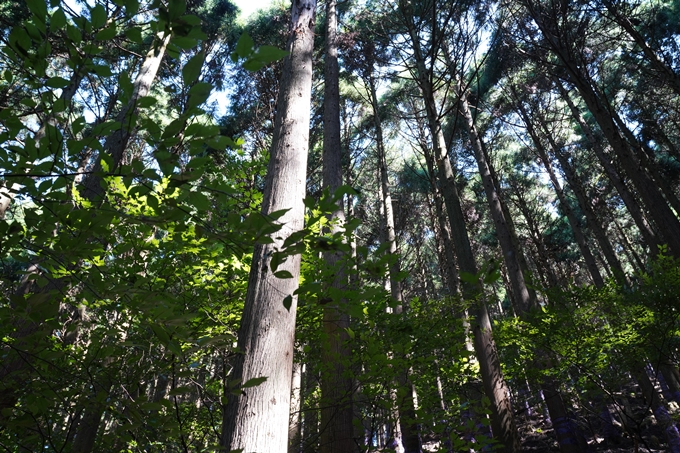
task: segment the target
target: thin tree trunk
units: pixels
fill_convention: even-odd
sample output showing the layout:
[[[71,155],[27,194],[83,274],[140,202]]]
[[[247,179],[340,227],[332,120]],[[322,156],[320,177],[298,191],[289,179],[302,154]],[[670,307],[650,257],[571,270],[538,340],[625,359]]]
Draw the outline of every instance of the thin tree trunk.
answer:
[[[625,277],[623,270],[610,242],[589,201],[585,194],[573,168],[547,128],[544,120],[539,113],[538,122],[543,130],[543,134],[547,139],[558,161],[566,179],[576,197],[580,207],[586,218],[587,224],[595,236],[609,266],[612,270],[615,278],[621,284],[626,284]]]
[[[559,79],[553,77],[553,81],[560,92],[562,99],[566,102],[570,109],[574,118],[577,122],[584,133],[590,145],[625,205],[630,214],[643,237],[652,254],[656,253],[660,244],[655,233],[645,217],[637,201],[626,185],[613,164],[600,145],[589,126],[574,103]]]
[[[514,187],[516,196],[518,197],[518,206],[526,222],[530,234],[538,252],[537,261],[536,261],[539,272],[543,272],[549,288],[557,288],[559,285],[559,281],[548,258],[550,255],[544,243],[541,231],[534,218],[529,211],[528,207],[528,203],[525,198],[522,190]]]
[[[382,128],[375,82],[372,73],[372,68],[369,68],[367,80],[371,98],[376,138],[376,146],[378,153],[378,166],[382,201],[385,236],[385,240],[388,245],[388,253],[393,256],[389,266],[389,278],[391,297],[395,305],[393,313],[400,318],[403,314],[403,297],[399,275],[401,273],[400,260],[397,254],[397,247],[393,209],[390,190]],[[408,376],[408,368],[398,371],[396,398],[399,414],[399,421],[402,443],[405,453],[418,453],[422,451],[422,447],[415,416],[415,405],[413,399],[413,387]]]
[[[324,367],[321,384],[322,401],[321,406],[321,449],[322,453],[350,453],[356,449],[353,437],[352,379],[348,375],[347,367],[351,358],[351,350],[348,345],[349,339],[349,317],[346,307],[346,301],[342,298],[325,305],[323,311],[323,331],[327,337],[322,354],[322,360]],[[341,140],[337,36],[337,0],[326,0],[326,43],[324,67],[324,126],[323,149],[323,178],[324,186],[332,196],[342,184]],[[337,267],[341,264],[343,254],[339,252],[325,252],[324,259],[328,268],[334,270],[332,286],[340,293],[347,289],[347,279],[345,269]],[[331,234],[342,234],[345,221],[343,201],[339,199],[335,210],[330,217]]]
[[[510,286],[517,305],[517,311],[523,313],[537,307],[535,295],[531,293],[527,287],[524,277],[523,270],[518,257],[521,252],[517,249],[511,235],[503,208],[483,149],[481,139],[476,129],[467,99],[467,94],[460,89],[460,83],[457,82],[459,100],[458,105],[465,121],[467,131],[477,162],[480,176],[484,187],[492,218],[494,222],[497,237],[501,246],[503,257],[510,282]]]
[[[298,362],[294,362],[292,380],[290,418],[288,432],[288,453],[300,453],[302,426],[301,420],[302,398],[302,378],[304,366]]]
[[[628,258],[628,260],[631,266],[638,271],[642,271],[645,267],[644,263],[629,241],[625,233],[619,224],[615,217],[613,222],[618,232],[618,236],[620,240],[621,245]]]
[[[264,383],[229,394],[224,412],[221,446],[228,450],[242,448],[246,451],[286,451],[288,444],[288,427],[297,299],[293,294],[298,286],[301,258],[299,254],[289,256],[276,271],[289,271],[291,278],[277,278],[271,266],[271,257],[289,235],[300,230],[304,221],[304,203],[309,133],[315,11],[316,0],[295,0],[292,5],[292,15],[288,47],[289,55],[284,61],[284,65],[266,183],[262,204],[262,214],[266,216],[279,210],[289,210],[279,219],[283,226],[275,235],[274,244],[255,245],[245,303],[238,338],[238,355],[234,369],[234,378],[244,384],[252,379],[267,378]]]
[[[518,97],[516,96],[518,111],[534,144],[537,155],[542,162],[546,170],[560,202],[562,208],[567,217],[578,246],[585,261],[594,283],[598,287],[604,287],[604,282],[594,257],[591,252],[573,211],[570,206],[557,177],[554,172],[547,152],[533,126],[532,122]]]
[[[654,151],[645,144],[640,142],[634,135],[618,114],[614,112],[613,116],[616,123],[626,139],[631,146],[640,150],[638,154],[642,163],[649,173],[651,177],[659,187],[669,205],[674,209],[676,213],[680,213],[680,201],[674,191],[661,171],[658,164],[654,159]]]
[[[607,263],[612,270],[615,278],[620,284],[625,284],[625,276],[623,269],[603,226],[597,217],[590,202],[585,194],[573,168],[561,150],[555,147],[556,156],[567,180],[577,198],[580,207],[586,217],[588,227],[590,228],[599,244]]]
[[[513,416],[508,387],[504,380],[491,330],[491,326],[485,302],[479,298],[480,294],[477,286],[463,283],[463,295],[468,300],[477,301],[471,310],[473,317],[472,327],[474,338],[473,343],[478,360],[485,392],[491,403],[492,428],[494,435],[501,443],[507,452],[519,451],[519,439]],[[423,57],[420,52],[417,35],[411,30],[418,70],[419,84],[423,93],[430,130],[441,184],[452,233],[452,237],[460,270],[472,275],[477,275],[477,267],[471,248],[453,172],[446,147],[441,125],[436,112],[434,97],[427,77]]]

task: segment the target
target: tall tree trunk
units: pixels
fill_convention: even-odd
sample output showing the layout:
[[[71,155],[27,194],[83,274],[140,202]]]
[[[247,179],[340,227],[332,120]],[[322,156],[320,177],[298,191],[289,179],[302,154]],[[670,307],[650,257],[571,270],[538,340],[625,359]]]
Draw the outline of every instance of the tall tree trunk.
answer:
[[[238,354],[234,369],[234,378],[244,384],[253,379],[266,377],[266,381],[254,387],[242,389],[227,396],[228,401],[224,411],[221,446],[228,450],[242,448],[246,451],[286,451],[288,442],[288,427],[297,299],[293,294],[298,286],[301,258],[299,254],[290,256],[276,271],[288,271],[293,278],[277,278],[270,265],[271,257],[289,235],[302,229],[304,221],[304,203],[310,118],[314,30],[316,0],[294,0],[292,6],[292,14],[288,50],[291,54],[285,59],[265,189],[262,204],[262,214],[266,216],[280,210],[289,210],[279,219],[283,225],[272,244],[257,244],[254,250],[245,304],[238,336]],[[284,298],[288,298],[289,306],[284,307]]]
[[[416,116],[417,122],[419,144],[425,158],[435,210],[436,217],[443,249],[443,255],[440,259],[440,268],[442,268],[443,278],[447,286],[448,290],[450,296],[457,296],[461,293],[459,274],[456,265],[455,251],[451,236],[450,226],[444,210],[444,203],[442,199],[442,193],[437,183],[438,179],[435,169],[435,160],[430,146],[427,142],[425,126],[423,125],[421,116]],[[465,318],[465,316],[462,312],[460,317]]]
[[[368,68],[367,80],[371,98],[376,138],[376,146],[378,154],[378,166],[382,201],[385,236],[385,240],[388,245],[388,252],[392,257],[389,266],[389,278],[391,297],[395,305],[393,313],[400,318],[403,314],[403,297],[399,275],[401,271],[399,258],[397,254],[397,248],[394,218],[387,168],[386,156],[383,138],[383,133],[375,82],[372,72],[372,68]],[[414,390],[408,376],[408,368],[398,371],[396,396],[396,400],[399,412],[399,421],[402,443],[405,453],[418,453],[422,451],[422,447],[415,416],[415,406],[413,398]]]
[[[481,140],[474,123],[467,99],[467,93],[460,88],[460,83],[456,82],[459,99],[458,105],[463,116],[469,139],[473,149],[484,188],[498,239],[500,244],[509,279],[512,292],[515,300],[518,305],[517,311],[523,313],[538,307],[535,296],[530,292],[525,281],[522,267],[518,256],[521,252],[517,248],[511,234],[495,183],[483,149]]]
[[[588,227],[591,229],[602,250],[608,265],[612,270],[616,279],[621,283],[625,283],[624,272],[611,243],[588,198],[584,192],[575,170],[569,162],[563,151],[556,147],[554,147],[555,153],[566,179],[577,198],[580,207],[586,218]],[[550,134],[546,130],[545,134]]]
[[[507,452],[519,451],[519,439],[513,416],[508,387],[504,380],[491,330],[491,324],[485,302],[479,298],[480,294],[477,286],[463,283],[463,295],[468,300],[476,302],[471,310],[473,317],[472,327],[474,338],[474,347],[479,363],[485,392],[491,403],[492,428],[494,435]],[[452,236],[460,271],[477,275],[477,266],[471,249],[454,175],[436,107],[435,101],[418,35],[411,25],[409,31],[412,42],[416,66],[417,81],[423,95],[436,160],[446,208],[451,226]]]
[[[580,112],[571,99],[567,91],[560,80],[553,76],[553,81],[560,92],[562,98],[567,104],[574,118],[577,122],[585,135],[592,149],[621,198],[653,255],[658,251],[658,247],[660,243],[655,233],[645,217],[635,197],[630,191],[613,164],[598,141],[595,137],[590,127],[582,116]]]
[[[321,405],[321,453],[350,453],[356,449],[353,437],[352,379],[347,373],[352,351],[349,347],[349,318],[344,297],[325,305],[323,309],[323,330],[327,338],[322,354],[323,370],[321,385],[322,400]],[[339,80],[337,37],[337,0],[326,0],[326,42],[324,66],[324,126],[323,149],[323,184],[332,196],[342,184],[342,157],[340,117]],[[334,270],[334,279],[332,285],[340,294],[347,289],[347,278],[345,269],[337,267],[341,264],[343,253],[330,251],[323,254],[327,267]],[[330,217],[331,234],[342,234],[345,221],[343,200],[339,199],[335,210]]]
[[[530,234],[538,252],[536,263],[538,271],[543,273],[549,288],[557,288],[559,285],[559,281],[555,272],[549,260],[550,255],[545,245],[541,230],[536,220],[528,208],[529,204],[522,189],[513,185],[515,195],[519,200],[516,204],[525,220]]]
[[[582,186],[578,180],[576,173],[562,150],[555,141],[552,134],[547,128],[545,118],[542,117],[541,113],[536,112],[538,122],[553,151],[554,154],[558,161],[566,179],[577,199],[579,206],[586,217],[587,225],[593,233],[604,254],[606,260],[615,277],[619,283],[625,284],[625,276],[623,270],[610,242],[590,203],[583,190]]]
[[[565,194],[553,169],[548,154],[543,145],[541,140],[533,126],[531,119],[521,103],[521,100],[516,96],[518,111],[534,144],[537,155],[542,162],[547,172],[559,200],[561,206],[567,217],[578,246],[585,261],[594,283],[598,287],[604,287],[604,282],[594,257],[591,252],[574,213],[569,204]]]

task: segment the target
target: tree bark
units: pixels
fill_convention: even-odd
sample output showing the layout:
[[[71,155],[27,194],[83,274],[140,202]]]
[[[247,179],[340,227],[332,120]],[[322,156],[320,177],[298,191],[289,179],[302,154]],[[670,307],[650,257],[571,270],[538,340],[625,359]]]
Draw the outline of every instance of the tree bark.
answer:
[[[302,420],[301,414],[302,404],[302,385],[303,365],[294,361],[291,388],[291,399],[290,418],[288,432],[288,453],[300,453],[301,448]]]
[[[471,310],[473,317],[472,327],[475,352],[478,358],[485,392],[491,403],[491,417],[494,436],[503,446],[505,452],[519,451],[519,439],[513,416],[508,387],[504,380],[491,330],[491,324],[485,302],[480,299],[481,295],[476,285],[463,283],[463,294],[466,299],[475,302]],[[452,236],[460,271],[477,275],[477,266],[471,249],[454,175],[435,103],[434,95],[428,74],[418,35],[409,20],[409,32],[412,42],[416,66],[414,75],[423,95],[436,160],[446,208],[451,226]],[[409,12],[404,10],[403,17],[409,17]],[[404,4],[400,4],[400,8],[409,8]]]
[[[242,385],[252,379],[266,377],[266,381],[257,386],[238,390],[230,395],[224,411],[221,446],[228,450],[242,448],[246,451],[286,451],[288,444],[288,427],[297,299],[293,294],[298,286],[301,258],[299,254],[288,257],[276,271],[289,271],[293,278],[276,278],[270,264],[271,256],[289,235],[302,229],[304,221],[304,203],[309,132],[315,12],[316,0],[294,0],[292,6],[292,15],[288,47],[289,55],[285,60],[262,207],[262,214],[266,216],[279,210],[288,210],[280,219],[283,226],[275,235],[274,244],[255,245],[244,309],[238,336],[238,354],[234,369],[234,376]],[[290,296],[290,307],[284,308],[284,298]]]
[[[389,266],[389,281],[392,300],[395,305],[393,309],[394,315],[401,317],[404,313],[402,288],[399,277],[400,271],[400,260],[397,254],[397,247],[393,209],[390,191],[382,126],[376,89],[371,66],[368,70],[367,80],[373,114],[378,162],[378,169],[382,199],[385,240],[388,245],[388,252],[392,257]],[[418,453],[422,451],[422,447],[415,416],[415,405],[413,399],[413,387],[408,377],[408,369],[398,371],[396,398],[399,415],[399,425],[404,453]]]
[[[567,104],[574,118],[577,122],[590,144],[591,148],[596,155],[610,180],[616,189],[644,239],[652,254],[656,254],[660,243],[655,233],[645,217],[635,197],[628,188],[611,161],[604,151],[595,137],[590,127],[583,117],[559,79],[554,77],[553,81],[560,92],[562,98]]]
[[[350,339],[347,331],[350,322],[344,298],[335,299],[323,308],[323,331],[327,337],[322,354],[323,369],[321,388],[322,399],[321,406],[321,453],[350,453],[356,449],[353,437],[352,379],[348,376],[348,367],[351,357],[351,350],[348,344]],[[324,126],[323,149],[323,187],[328,190],[332,196],[342,184],[342,158],[339,95],[339,78],[337,36],[337,0],[326,0],[326,44],[324,66]],[[345,269],[340,268],[343,253],[330,251],[323,254],[327,267],[334,270],[332,286],[340,293],[347,289],[347,279]],[[339,199],[335,210],[330,217],[331,234],[342,234],[345,221],[343,200]]]
[[[538,307],[535,296],[528,289],[525,280],[522,267],[518,256],[521,252],[517,249],[513,240],[499,196],[482,144],[481,139],[477,131],[467,99],[467,95],[460,87],[460,83],[456,82],[459,99],[458,105],[464,119],[469,139],[473,149],[486,195],[489,207],[503,255],[503,259],[506,266],[512,292],[518,306],[516,310],[520,314]]]
[[[591,252],[582,231],[565,195],[552,167],[548,154],[543,145],[540,138],[535,130],[528,114],[522,105],[518,96],[516,96],[517,108],[529,134],[534,144],[536,153],[543,164],[547,172],[562,208],[567,217],[578,246],[594,283],[598,287],[604,287],[604,282],[594,257]]]

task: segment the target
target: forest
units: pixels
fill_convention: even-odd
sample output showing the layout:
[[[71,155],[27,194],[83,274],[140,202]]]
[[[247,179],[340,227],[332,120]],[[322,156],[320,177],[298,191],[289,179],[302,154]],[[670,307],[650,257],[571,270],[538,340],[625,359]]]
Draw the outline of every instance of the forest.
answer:
[[[230,0],[0,0],[0,452],[105,452],[412,453],[439,452],[680,452],[680,0],[339,0],[279,2],[244,19]]]

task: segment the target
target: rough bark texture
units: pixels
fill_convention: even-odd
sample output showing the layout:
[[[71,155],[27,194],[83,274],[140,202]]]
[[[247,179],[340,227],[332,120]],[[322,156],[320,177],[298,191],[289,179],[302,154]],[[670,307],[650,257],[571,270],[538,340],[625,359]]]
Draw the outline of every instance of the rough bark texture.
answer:
[[[254,378],[267,377],[266,381],[257,386],[238,390],[227,396],[228,402],[225,408],[221,444],[228,450],[242,448],[247,452],[286,451],[288,444],[288,428],[297,298],[293,297],[289,309],[284,308],[284,298],[291,296],[297,287],[300,273],[300,255],[290,256],[277,270],[290,272],[292,278],[281,279],[274,276],[270,263],[271,255],[289,235],[302,229],[304,220],[304,204],[310,116],[310,105],[312,74],[312,58],[316,1],[312,0],[295,0],[292,5],[292,19],[288,46],[289,56],[285,59],[266,183],[261,212],[266,216],[276,211],[289,210],[279,219],[283,226],[275,235],[275,243],[255,246],[244,310],[238,337],[238,355],[234,369],[234,377],[244,384]]]
[[[357,449],[353,437],[352,378],[347,374],[351,351],[348,345],[349,337],[347,330],[349,323],[345,299],[333,300],[323,308],[323,330],[327,337],[322,356],[324,368],[321,385],[322,400],[321,405],[321,453],[349,453]],[[323,150],[323,178],[324,186],[332,195],[342,184],[342,178],[339,93],[339,78],[337,37],[337,5],[335,0],[326,0],[326,43],[324,67],[324,127]],[[343,256],[338,252],[326,252],[323,257],[328,267],[335,270],[332,286],[339,291],[347,290],[347,278],[344,269],[337,267]],[[335,211],[331,216],[331,233],[342,233],[345,220],[343,202],[340,198]]]

